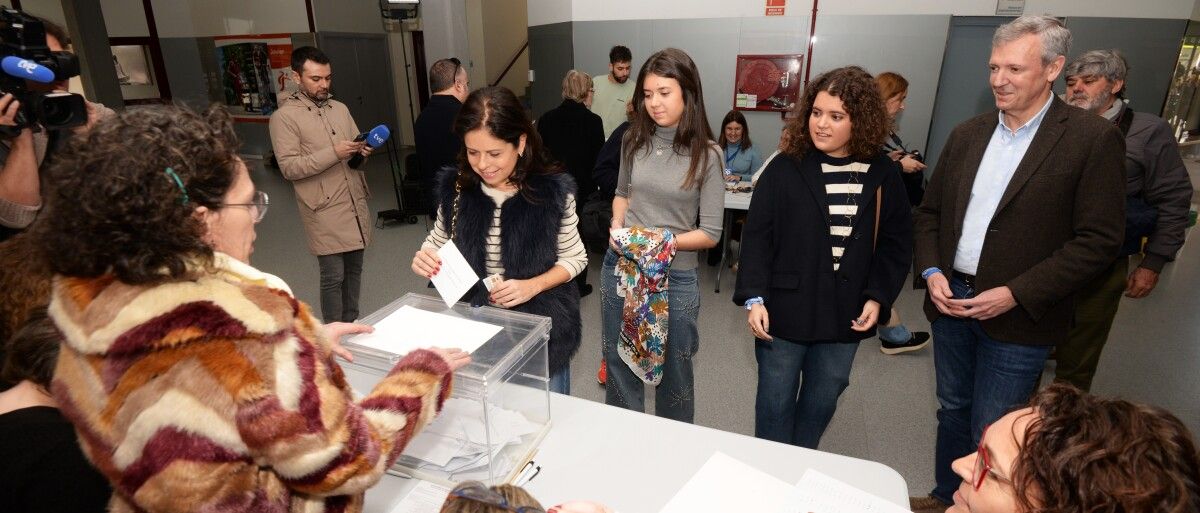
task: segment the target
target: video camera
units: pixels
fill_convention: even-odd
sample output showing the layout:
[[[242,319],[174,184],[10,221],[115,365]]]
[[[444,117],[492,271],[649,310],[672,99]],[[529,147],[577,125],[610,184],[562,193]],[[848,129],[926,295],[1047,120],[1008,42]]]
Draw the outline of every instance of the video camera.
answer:
[[[9,130],[40,126],[48,130],[56,130],[87,124],[87,108],[84,98],[80,95],[66,92],[42,92],[29,87],[28,81],[48,84],[69,79],[80,74],[79,59],[69,51],[51,51],[47,45],[45,27],[40,20],[21,11],[2,7],[0,11],[0,70],[0,96],[8,92],[21,104],[15,120],[17,127],[1,127]]]

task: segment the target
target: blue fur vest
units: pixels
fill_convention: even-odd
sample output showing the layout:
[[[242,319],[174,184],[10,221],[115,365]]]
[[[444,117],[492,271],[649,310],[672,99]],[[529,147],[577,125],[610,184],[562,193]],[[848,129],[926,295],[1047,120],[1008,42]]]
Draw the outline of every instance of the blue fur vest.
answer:
[[[559,173],[550,175],[529,175],[524,190],[504,202],[501,208],[501,258],[505,279],[529,279],[550,270],[558,259],[558,236],[567,195],[575,192],[574,182],[570,175]],[[541,293],[525,303],[512,308],[516,311],[549,317],[552,321],[548,350],[550,372],[556,372],[566,366],[581,344],[580,298],[576,284],[572,280]],[[453,240],[478,275],[486,277],[486,238],[497,205],[482,189],[479,184],[461,191]],[[442,220],[454,219],[456,168],[446,167],[438,172],[437,190]],[[481,282],[461,299],[477,306],[487,303],[488,292]]]

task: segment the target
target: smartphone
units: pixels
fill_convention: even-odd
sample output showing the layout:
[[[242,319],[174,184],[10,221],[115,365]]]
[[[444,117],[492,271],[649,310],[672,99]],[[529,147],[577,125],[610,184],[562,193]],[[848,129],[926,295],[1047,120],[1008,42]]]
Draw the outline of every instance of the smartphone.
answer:
[[[353,139],[353,142],[361,142],[365,140],[368,136],[368,132],[363,132],[359,134]]]

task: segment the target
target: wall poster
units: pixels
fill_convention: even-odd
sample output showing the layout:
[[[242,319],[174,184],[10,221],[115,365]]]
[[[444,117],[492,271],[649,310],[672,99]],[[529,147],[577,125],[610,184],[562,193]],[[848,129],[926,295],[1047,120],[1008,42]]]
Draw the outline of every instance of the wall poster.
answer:
[[[217,63],[222,77],[223,101],[238,118],[261,118],[269,116],[278,106],[278,96],[297,90],[296,84],[291,80],[290,59],[292,48],[291,37],[287,34],[268,34],[264,35],[224,36],[215,38]]]

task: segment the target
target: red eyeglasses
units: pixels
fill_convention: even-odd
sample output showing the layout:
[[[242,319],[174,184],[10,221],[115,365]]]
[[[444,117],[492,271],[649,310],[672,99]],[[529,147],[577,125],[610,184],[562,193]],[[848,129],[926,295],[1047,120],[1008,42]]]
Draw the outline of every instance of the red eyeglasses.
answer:
[[[977,456],[972,478],[972,483],[976,492],[980,489],[989,472],[998,480],[1002,482],[1010,482],[1005,478],[995,473],[987,450],[984,445],[983,441],[986,436],[987,430],[991,425],[987,425],[983,430],[977,452]]]

